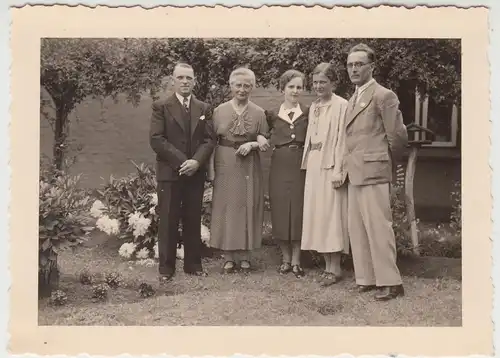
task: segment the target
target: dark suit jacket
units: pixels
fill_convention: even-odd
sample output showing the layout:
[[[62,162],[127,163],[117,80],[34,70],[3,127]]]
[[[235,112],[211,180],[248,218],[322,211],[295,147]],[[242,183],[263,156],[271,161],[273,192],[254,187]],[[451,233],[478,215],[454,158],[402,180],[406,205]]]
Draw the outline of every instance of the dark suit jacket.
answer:
[[[308,114],[309,108],[301,104],[300,106],[302,113],[293,123],[284,119],[279,116],[279,107],[273,111],[266,111],[266,117],[270,130],[269,134],[271,145],[284,145],[294,141],[304,143],[306,136],[308,124]]]
[[[346,116],[346,146],[347,152],[344,158],[344,162],[351,185],[364,185],[392,182],[393,163],[399,161],[408,142],[408,136],[399,107],[399,100],[395,93],[374,81],[364,92],[352,110],[353,98],[350,99]]]
[[[187,140],[185,124],[183,118],[183,109],[174,93],[173,95],[164,100],[160,100],[153,103],[150,127],[150,145],[156,154],[157,164],[157,170],[156,175],[158,181],[173,181],[179,178],[178,171],[181,164],[188,159],[196,159],[200,164],[198,171],[206,175],[206,167],[210,157],[215,147],[216,141],[211,115],[212,112],[209,105],[191,96],[190,108],[191,130],[191,151],[194,155],[190,156]]]

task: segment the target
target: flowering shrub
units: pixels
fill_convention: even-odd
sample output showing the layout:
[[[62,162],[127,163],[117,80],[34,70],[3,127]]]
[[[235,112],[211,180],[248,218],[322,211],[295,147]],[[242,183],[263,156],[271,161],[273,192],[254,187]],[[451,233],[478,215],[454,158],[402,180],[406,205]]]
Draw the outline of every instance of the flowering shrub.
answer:
[[[115,288],[119,287],[122,284],[123,280],[122,275],[117,272],[109,272],[105,274],[104,280],[107,285],[111,288]]]
[[[83,284],[84,285],[89,285],[93,284],[96,280],[95,274],[91,273],[86,267],[85,269],[81,270],[78,276],[79,282]]]
[[[91,215],[97,219],[96,227],[107,234],[116,236],[124,241],[119,250],[119,255],[127,260],[134,257],[139,260],[146,260],[150,258],[158,258],[158,231],[159,217],[157,208],[158,200],[156,189],[156,177],[153,169],[141,163],[140,167],[136,165],[137,171],[127,177],[116,179],[112,177],[102,190],[98,190],[98,198],[93,204],[90,210]],[[210,234],[208,229],[212,196],[212,187],[207,182],[203,202],[201,229],[202,233],[202,241],[207,244]],[[183,249],[179,246],[178,257],[183,258]],[[178,230],[182,233],[182,222]]]
[[[149,284],[145,283],[141,283],[139,287],[139,295],[144,298],[150,297],[154,295],[155,293],[155,291],[153,287]]]
[[[100,283],[92,286],[92,299],[97,300],[103,300],[107,298],[108,297],[109,285],[105,283]]]
[[[425,256],[461,258],[461,242],[459,238],[461,230],[461,207],[460,190],[451,193],[454,202],[451,217],[450,227],[454,232],[452,236],[445,228],[445,225],[439,224],[437,228],[421,230],[418,230],[420,255]],[[413,255],[413,244],[411,240],[410,229],[410,224],[406,212],[404,185],[404,175],[402,175],[402,167],[399,166],[396,184],[394,185],[391,200],[393,219],[393,227],[396,238],[396,247],[399,256],[409,256]],[[459,182],[454,185],[459,188]],[[417,218],[417,225],[420,223]]]
[[[51,304],[55,306],[61,306],[66,304],[67,302],[67,297],[66,293],[60,290],[56,290],[51,293],[50,301],[50,305]]]
[[[86,191],[78,187],[80,176],[72,177],[61,171],[57,171],[50,167],[45,167],[42,162],[39,183],[39,295],[44,296],[48,295],[58,280],[57,255],[61,250],[80,244],[94,228],[89,214],[90,198]]]

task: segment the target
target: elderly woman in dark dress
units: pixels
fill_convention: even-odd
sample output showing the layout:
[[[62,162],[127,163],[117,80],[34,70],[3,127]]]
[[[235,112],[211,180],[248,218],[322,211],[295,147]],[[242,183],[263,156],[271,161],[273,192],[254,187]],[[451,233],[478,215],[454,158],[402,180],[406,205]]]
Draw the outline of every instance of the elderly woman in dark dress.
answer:
[[[225,273],[233,272],[236,268],[238,257],[241,270],[247,271],[251,270],[250,258],[251,250],[260,248],[262,243],[262,230],[264,214],[264,190],[260,151],[265,150],[269,147],[266,137],[269,131],[265,113],[263,109],[250,101],[250,95],[255,85],[255,75],[249,68],[239,68],[232,72],[229,80],[233,98],[217,107],[212,114],[214,129],[218,137],[218,142],[213,157],[214,183],[211,222],[211,233],[210,246],[224,251],[225,261],[223,269]]]
[[[269,193],[270,197],[273,237],[278,241],[282,254],[282,263],[278,270],[282,275],[291,272],[297,277],[304,277],[304,272],[300,264],[304,196],[305,170],[301,169],[304,145],[308,124],[308,108],[298,102],[304,87],[305,77],[303,73],[295,70],[288,70],[279,78],[279,86],[284,95],[284,102],[274,111],[267,112],[267,119],[270,129],[270,143],[274,147],[271,161]]]

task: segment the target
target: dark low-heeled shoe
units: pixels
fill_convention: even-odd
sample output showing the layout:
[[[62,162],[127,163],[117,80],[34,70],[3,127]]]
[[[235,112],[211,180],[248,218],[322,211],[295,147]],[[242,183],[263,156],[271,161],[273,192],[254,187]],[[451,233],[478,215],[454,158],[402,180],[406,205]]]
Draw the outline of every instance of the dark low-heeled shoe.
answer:
[[[279,273],[282,274],[286,274],[292,271],[292,267],[290,263],[286,262],[285,262],[281,264],[278,270]]]
[[[301,278],[305,276],[305,272],[304,271],[300,265],[293,265],[292,270],[292,271],[297,278]]]
[[[226,261],[223,266],[223,273],[228,274],[232,273],[235,271],[236,267],[236,263],[233,261]]]
[[[328,271],[322,279],[321,278],[320,285],[322,287],[327,287],[337,283],[342,279],[342,276],[338,276],[332,273],[328,273]]]
[[[243,273],[248,273],[252,270],[250,262],[247,260],[242,260],[240,264],[240,268]],[[245,264],[246,262],[246,265],[241,265],[244,264]]]

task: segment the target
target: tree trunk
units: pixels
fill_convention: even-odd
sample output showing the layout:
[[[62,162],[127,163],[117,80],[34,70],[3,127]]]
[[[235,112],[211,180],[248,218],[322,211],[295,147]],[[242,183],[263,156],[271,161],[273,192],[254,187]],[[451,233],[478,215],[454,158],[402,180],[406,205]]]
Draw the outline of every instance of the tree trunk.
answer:
[[[56,113],[56,117],[54,131],[53,161],[54,164],[57,170],[61,170],[63,167],[64,157],[66,149],[67,129],[67,121],[68,115],[66,111],[58,106]]]
[[[59,283],[59,268],[57,264],[57,254],[50,249],[44,252],[39,252],[39,269],[38,288],[38,292],[39,298],[49,297],[53,291],[58,289]]]

